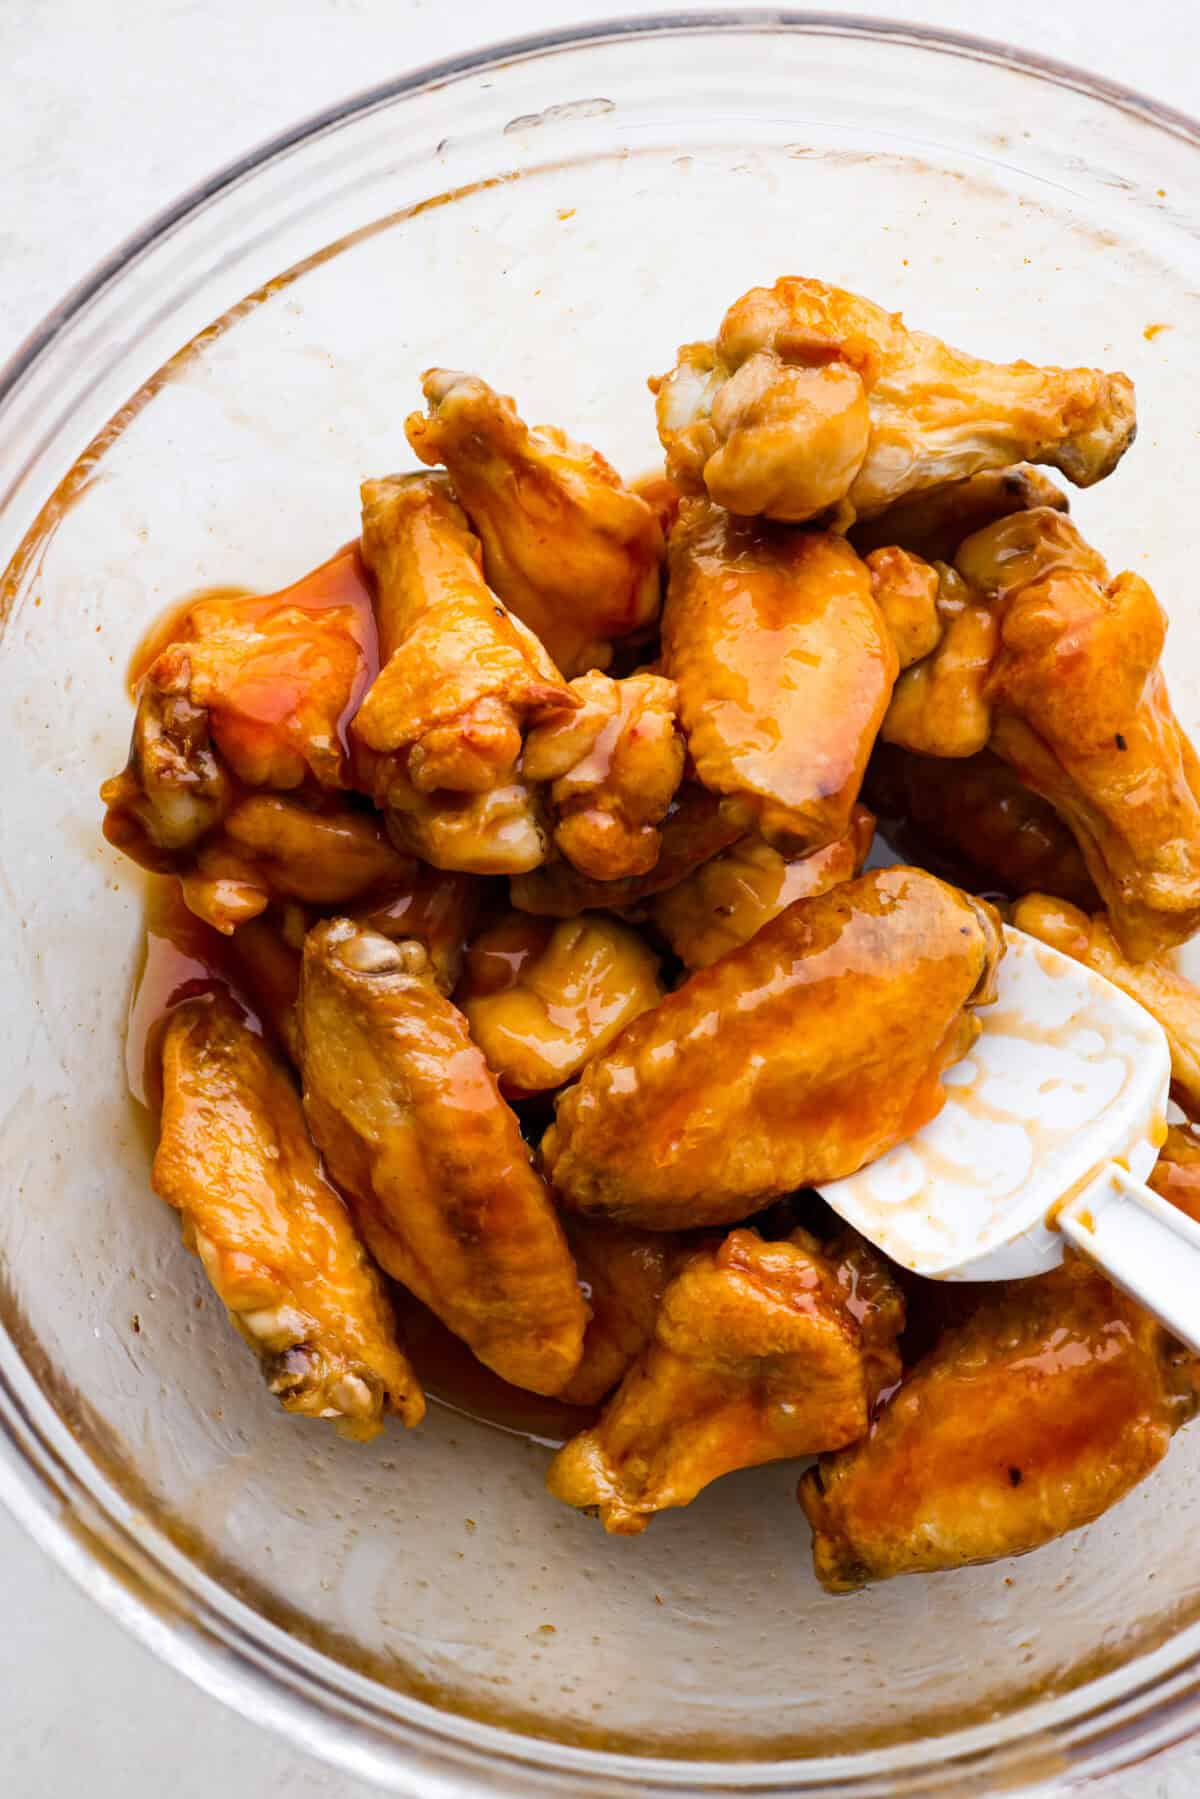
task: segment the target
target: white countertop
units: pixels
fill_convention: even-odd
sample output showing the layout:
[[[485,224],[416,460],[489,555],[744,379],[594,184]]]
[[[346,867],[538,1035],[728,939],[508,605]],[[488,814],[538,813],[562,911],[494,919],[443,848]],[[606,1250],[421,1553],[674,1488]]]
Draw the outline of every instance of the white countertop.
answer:
[[[5,0],[0,7],[0,64],[7,76],[0,128],[4,205],[0,221],[0,362],[77,279],[133,229],[199,179],[271,134],[347,94],[400,71],[504,36],[647,9],[610,0],[508,0],[502,7],[458,0],[84,0]],[[155,1661],[94,1606],[0,1512],[0,1588],[5,1610],[0,1642],[0,1790],[6,1799],[62,1799],[79,1791],[94,1799],[259,1799],[286,1792],[288,1799],[366,1799],[371,1789],[331,1772],[220,1707]],[[942,25],[1016,43],[1117,78],[1186,110],[1200,113],[1200,10],[1194,0],[1017,0],[845,0],[849,12]],[[1200,1790],[1200,1751],[1168,1756],[1113,1782],[1087,1789],[1091,1799],[1193,1799]]]

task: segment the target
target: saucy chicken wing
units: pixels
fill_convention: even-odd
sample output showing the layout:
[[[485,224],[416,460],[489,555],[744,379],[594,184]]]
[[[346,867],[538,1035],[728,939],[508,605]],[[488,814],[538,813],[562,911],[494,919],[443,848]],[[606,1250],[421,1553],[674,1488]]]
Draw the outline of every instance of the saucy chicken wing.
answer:
[[[693,492],[706,488],[711,500],[735,513],[802,523],[839,506],[848,522],[881,512],[906,496],[1025,460],[1055,466],[1077,485],[1088,486],[1110,473],[1133,438],[1135,421],[1133,386],[1125,374],[985,362],[904,326],[901,317],[849,292],[810,279],[783,277],[771,288],[754,288],[729,307],[715,342],[685,345],[673,372],[656,380],[658,428],[672,479]]]
[[[746,941],[796,899],[818,895],[858,875],[872,845],[875,820],[865,807],[855,806],[848,833],[823,849],[789,860],[758,836],[747,836],[705,864],[677,886],[652,900],[649,916],[688,970],[704,968]]]
[[[405,426],[410,445],[425,464],[443,464],[482,541],[486,578],[504,602],[543,642],[558,666],[570,675],[609,665],[613,640],[647,629],[658,615],[663,536],[654,508],[628,488],[599,452],[575,442],[555,427],[526,427],[510,399],[496,393],[476,376],[432,368],[422,378],[429,414],[413,413]]]
[[[1004,943],[993,909],[916,869],[889,867],[793,904],[744,945],[692,976],[653,1011],[634,1021],[557,1101],[556,1118],[542,1142],[543,1164],[566,1206],[656,1230],[734,1222],[779,1195],[850,1174],[918,1130],[944,1103],[940,1075],[966,1052],[981,1028],[971,1009],[994,998],[994,974]]]
[[[516,1386],[553,1395],[579,1366],[586,1313],[569,1250],[546,1188],[532,1166],[515,1117],[504,1101],[460,1013],[436,990],[424,949],[414,942],[396,943],[342,918],[317,925],[305,941],[300,1007],[305,1106],[313,1133],[337,1184],[348,1194],[364,1238],[380,1265],[425,1303],[489,1367]]]
[[[902,498],[868,520],[854,525],[848,534],[853,546],[869,561],[872,553],[895,545],[929,562],[952,562],[957,549],[967,537],[1011,513],[1042,507],[1069,512],[1069,498],[1055,482],[1036,467],[1020,466],[984,470],[963,480],[954,481]]]
[[[1200,923],[1200,773],[1194,751],[1173,713],[1160,666],[1165,618],[1150,588],[1138,575],[1123,574],[1110,581],[1103,562],[1062,514],[1043,509],[1012,515],[965,541],[955,563],[972,588],[996,606],[1001,635],[988,690],[993,718],[990,747],[1055,808],[1072,830],[1108,910],[1112,928],[1125,953],[1140,961],[1187,939]]]
[[[1025,1553],[1097,1518],[1151,1472],[1166,1452],[1171,1435],[1195,1410],[1193,1379],[1155,1321],[1083,1262],[1070,1260],[1052,1272],[1032,1279],[983,1286],[969,1319],[948,1329],[933,1349],[909,1371],[862,1441],[822,1460],[801,1478],[798,1497],[812,1528],[817,1579],[830,1591],[845,1591],[897,1575],[957,1567]]]
[[[566,1220],[567,1235],[590,1312],[580,1367],[558,1396],[569,1404],[595,1406],[611,1392],[652,1339],[663,1293],[686,1241],[670,1233],[655,1233],[622,1227],[600,1220],[572,1217]]]
[[[734,1470],[856,1442],[868,1429],[869,1399],[862,1333],[848,1306],[835,1270],[806,1232],[767,1244],[753,1230],[741,1229],[687,1257],[669,1282],[658,1308],[652,1341],[633,1364],[596,1426],[569,1441],[552,1462],[546,1482],[553,1497],[596,1512],[610,1534],[639,1534],[657,1511],[689,1504],[706,1485]]]
[[[1146,1183],[1162,1197],[1194,1220],[1200,1223],[1200,1134],[1191,1126],[1170,1125],[1167,1129],[1166,1139],[1158,1160]]]
[[[161,1135],[152,1173],[155,1190],[182,1215],[185,1243],[194,1250],[237,1329],[259,1357],[269,1388],[287,1411],[335,1419],[342,1434],[365,1440],[377,1433],[389,1409],[414,1426],[425,1412],[422,1392],[397,1339],[390,1303],[340,1198],[324,1177],[305,1124],[300,1100],[287,1075],[225,997],[215,995],[179,1005],[168,1020],[163,1047],[163,1102]]]
[[[914,755],[893,746],[877,745],[870,764],[863,792],[889,825],[914,826],[924,844],[966,865],[979,881],[1017,895],[1039,890],[1094,910],[1100,902],[1075,839],[1047,801],[1024,786],[1015,771],[987,750],[967,759],[949,761]],[[924,862],[924,854],[910,857]]]
[[[999,625],[995,609],[973,594],[956,570],[943,565],[938,574],[937,610],[940,627],[938,640],[932,652],[904,669],[897,680],[879,733],[882,740],[922,755],[945,758],[967,758],[980,752],[987,744],[991,730],[990,682],[997,649]]]
[[[664,994],[658,978],[658,959],[631,927],[597,912],[557,923],[515,911],[476,938],[468,952],[463,980],[456,997],[475,1039],[504,1092],[515,1098],[558,1087],[572,1078],[592,1056],[605,1050],[632,1019],[655,1006]]]
[[[1135,962],[1121,951],[1103,911],[1093,916],[1068,903],[1042,894],[1030,894],[1019,901],[1012,911],[1012,924],[1095,970],[1135,999],[1161,1024],[1169,1043],[1172,1072],[1172,1097],[1189,1116],[1200,1118],[1200,989],[1174,967],[1168,955]]]
[[[940,586],[938,570],[918,556],[902,548],[891,546],[870,552],[864,560],[871,579],[872,592],[896,649],[900,672],[930,655],[940,643],[945,627],[939,604]]]
[[[674,683],[654,673],[635,673],[620,681],[594,670],[569,684],[580,702],[579,710],[537,726],[527,737],[521,772],[527,781],[548,784],[545,799],[556,848],[581,874],[597,882],[645,875],[656,865],[661,847],[660,828],[683,776],[685,749],[677,721],[677,695]]]
[[[685,501],[670,539],[670,575],[663,619],[663,665],[678,687],[681,720],[699,781],[729,801],[729,814],[788,854],[821,847],[846,833],[872,744],[886,711],[898,670],[897,652],[872,593],[870,573],[842,537],[738,521],[705,500]]]
[[[433,981],[442,993],[450,995],[458,981],[467,944],[478,917],[486,887],[478,878],[460,873],[438,870],[416,861],[404,882],[348,914],[357,925],[395,941],[415,940],[427,951]]]
[[[517,775],[525,732],[540,719],[576,709],[579,703],[532,632],[506,610],[483,580],[479,544],[443,476],[418,474],[364,483],[362,554],[375,579],[381,667],[350,726],[358,776],[404,844],[438,866],[485,873],[516,872],[541,862],[545,845],[532,798]]]

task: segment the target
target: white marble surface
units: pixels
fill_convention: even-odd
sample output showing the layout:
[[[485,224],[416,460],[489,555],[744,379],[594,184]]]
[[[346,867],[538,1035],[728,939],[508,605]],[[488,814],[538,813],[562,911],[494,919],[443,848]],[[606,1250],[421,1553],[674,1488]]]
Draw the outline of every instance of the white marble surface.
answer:
[[[1,0],[0,63],[6,74],[5,106],[0,110],[0,361],[76,279],[151,213],[218,166],[303,115],[403,69],[501,37],[643,8],[597,0],[506,0],[502,7],[464,0],[125,0]],[[0,1643],[0,1790],[6,1799],[57,1799],[77,1791],[112,1799],[267,1799],[366,1799],[369,1789],[332,1773],[206,1699],[131,1641],[49,1564],[7,1517],[0,1512],[0,1586],[5,1608]],[[1056,0],[853,0],[848,11],[941,24],[1024,45],[1113,76],[1187,110],[1200,113],[1200,11],[1195,0]],[[1200,1790],[1200,1752],[1177,1753],[1087,1792],[1091,1799],[1193,1799]]]

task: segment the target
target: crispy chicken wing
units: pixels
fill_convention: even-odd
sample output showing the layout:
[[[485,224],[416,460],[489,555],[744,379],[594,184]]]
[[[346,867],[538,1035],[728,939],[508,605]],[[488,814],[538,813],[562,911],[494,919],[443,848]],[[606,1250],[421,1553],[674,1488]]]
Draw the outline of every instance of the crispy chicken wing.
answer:
[[[691,977],[653,1011],[634,1021],[557,1101],[556,1121],[542,1141],[542,1155],[550,1179],[568,1208],[660,1230],[736,1221],[779,1194],[848,1175],[921,1128],[943,1105],[942,1072],[964,1054],[980,1029],[969,1008],[989,1001],[1003,941],[993,910],[920,870],[891,867],[794,903],[747,943]]]
[[[1047,801],[1024,786],[1016,772],[987,750],[967,759],[950,761],[914,755],[893,746],[877,745],[870,764],[863,791],[888,825],[913,825],[928,846],[966,864],[979,881],[1017,895],[1034,891],[1046,891],[1093,910],[1100,902],[1075,839]]]
[[[1140,1003],[1161,1024],[1169,1043],[1172,1068],[1172,1095],[1187,1115],[1200,1118],[1200,989],[1174,967],[1168,954],[1136,963],[1123,953],[1102,910],[1092,917],[1072,904],[1041,894],[1032,894],[1020,900],[1012,912],[1012,924],[1091,967]]]
[[[784,276],[771,288],[752,289],[728,309],[715,342],[686,345],[673,372],[651,383],[657,394],[658,427],[672,479],[736,513],[802,522],[842,505],[848,518],[870,517],[911,494],[1024,460],[1058,467],[1075,485],[1088,486],[1111,472],[1134,436],[1135,420],[1133,385],[1125,374],[983,361],[905,327],[900,317],[856,295],[814,280]]]
[[[742,1229],[688,1256],[668,1284],[657,1311],[653,1340],[629,1370],[597,1425],[568,1442],[552,1463],[546,1482],[551,1494],[569,1504],[596,1510],[608,1532],[639,1534],[657,1511],[688,1504],[713,1480],[736,1469],[851,1444],[867,1431],[869,1400],[863,1341],[834,1268],[802,1230],[786,1241],[765,1243],[753,1230]]]
[[[1023,782],[1047,799],[1074,832],[1123,950],[1139,961],[1184,940],[1200,925],[1200,778],[1194,751],[1174,716],[1159,663],[1165,634],[1164,615],[1149,586],[1137,575],[1123,574],[1110,581],[1101,559],[1062,515],[1044,509],[1014,514],[964,542],[955,563],[970,585],[994,604],[1000,617],[1000,642],[988,690],[993,716],[990,747],[1017,770]]]
[[[670,578],[662,623],[665,671],[678,685],[681,720],[700,782],[731,800],[730,814],[787,853],[821,847],[846,833],[871,746],[888,705],[898,666],[896,650],[871,590],[870,574],[842,537],[735,520],[705,500],[685,501],[670,540]]]
[[[1158,1161],[1148,1179],[1148,1186],[1190,1217],[1200,1223],[1200,1135],[1193,1126],[1170,1125],[1167,1129],[1166,1139]]]
[[[1010,513],[1042,507],[1069,512],[1069,498],[1048,475],[1031,466],[1020,465],[1009,468],[992,469],[902,498],[871,519],[852,526],[849,539],[860,554],[869,560],[872,552],[897,545],[928,562],[952,562],[959,545],[971,535]]]
[[[1031,1279],[982,1287],[967,1322],[952,1327],[911,1371],[876,1418],[865,1441],[823,1460],[800,1479],[799,1498],[813,1528],[815,1572],[828,1590],[844,1591],[896,1575],[952,1568],[1027,1552],[1100,1516],[1148,1474],[1165,1454],[1172,1433],[1195,1409],[1192,1384],[1156,1322],[1083,1262],[1069,1261],[1051,1273]]]
[[[527,781],[548,784],[546,801],[556,847],[571,864],[590,880],[605,881],[645,875],[656,865],[661,847],[660,827],[683,777],[685,747],[677,721],[678,699],[674,683],[656,674],[639,672],[617,681],[595,670],[572,681],[571,688],[581,702],[579,710],[537,726],[527,737],[521,772]]]
[[[939,605],[940,583],[937,569],[917,555],[895,546],[873,550],[865,559],[871,580],[872,592],[897,651],[899,670],[904,671],[936,650],[943,636],[945,624]]]
[[[702,866],[679,885],[654,899],[649,909],[652,921],[688,969],[705,968],[729,951],[748,941],[761,927],[797,899],[823,893],[858,874],[871,848],[875,819],[865,807],[855,805],[848,833],[823,849],[789,860],[758,836],[745,837]]]
[[[485,884],[473,876],[438,870],[416,861],[404,882],[350,913],[352,920],[367,930],[399,942],[415,939],[428,953],[432,978],[442,994],[452,993],[461,972],[463,957],[487,890]]]
[[[988,742],[992,721],[988,688],[996,655],[999,627],[995,609],[973,594],[957,571],[943,564],[938,570],[937,612],[940,624],[939,640],[930,654],[905,669],[897,680],[880,732],[881,739],[923,755],[946,758],[967,758],[980,752]]]
[[[476,938],[468,952],[464,979],[456,996],[474,1036],[503,1091],[516,1098],[558,1087],[573,1077],[592,1056],[605,1050],[629,1021],[655,1006],[663,995],[656,957],[633,928],[599,912],[557,922],[513,912]]]
[[[697,868],[745,835],[742,825],[730,816],[727,804],[694,781],[684,781],[662,824],[660,853],[653,869],[646,875],[605,882],[589,879],[566,862],[549,863],[510,881],[510,897],[515,908],[536,915],[570,918],[589,910],[611,909],[621,911],[640,907],[646,900],[679,884]]]
[[[458,1011],[436,990],[424,948],[413,942],[398,944],[342,918],[316,925],[305,941],[300,1007],[305,1105],[314,1135],[337,1182],[349,1195],[365,1239],[382,1268],[420,1298],[489,1367],[513,1384],[546,1394],[558,1392],[579,1365],[586,1314],[570,1253],[546,1188],[531,1164],[516,1121]]]
[[[612,640],[647,629],[658,615],[663,536],[654,507],[628,488],[599,452],[575,442],[555,427],[526,427],[510,399],[496,393],[476,376],[432,368],[422,378],[429,414],[413,413],[405,424],[409,443],[425,464],[444,464],[482,542],[487,579],[504,602],[543,641],[557,665],[569,675],[609,665]]]
[[[237,1329],[259,1356],[270,1389],[289,1412],[337,1419],[342,1434],[366,1439],[378,1433],[386,1409],[398,1412],[408,1426],[419,1422],[425,1408],[420,1387],[398,1342],[390,1304],[339,1197],[326,1180],[306,1128],[300,1100],[289,1079],[229,1000],[216,995],[182,1003],[169,1018],[164,1039],[162,1129],[153,1170],[154,1189],[182,1214],[185,1241],[196,1253]]]
[[[375,579],[381,667],[350,727],[359,778],[407,845],[436,865],[486,873],[511,872],[536,866],[545,852],[533,802],[517,775],[525,731],[538,721],[579,704],[534,635],[504,608],[483,579],[478,542],[443,476],[419,474],[364,483],[362,554]],[[438,825],[443,811],[451,817],[445,829]]]
[[[601,1220],[572,1217],[566,1220],[567,1235],[590,1311],[580,1367],[558,1397],[571,1404],[595,1406],[611,1392],[652,1339],[662,1295],[686,1241],[670,1233],[656,1233],[621,1227]]]
[[[368,591],[357,550],[351,546],[283,592],[263,597],[232,592],[198,601],[179,620],[175,636],[156,657],[140,682],[129,762],[123,772],[103,784],[105,836],[142,865],[160,872],[184,872],[197,843],[222,820],[236,799],[236,784],[289,791],[311,781],[328,790],[350,785],[342,732],[366,685],[375,638]]]

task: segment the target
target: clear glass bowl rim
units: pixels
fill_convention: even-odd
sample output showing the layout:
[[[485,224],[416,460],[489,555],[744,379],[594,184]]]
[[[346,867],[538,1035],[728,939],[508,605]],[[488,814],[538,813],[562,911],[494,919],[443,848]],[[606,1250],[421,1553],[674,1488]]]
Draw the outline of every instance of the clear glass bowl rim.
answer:
[[[87,1482],[68,1464],[0,1362],[0,1499],[61,1568],[151,1651],[214,1697],[341,1769],[421,1799],[488,1799],[488,1795],[614,1796],[674,1792],[806,1794],[812,1799],[918,1799],[918,1795],[1025,1790],[1092,1780],[1184,1742],[1200,1729],[1200,1652],[1179,1663],[1163,1678],[1152,1672],[1089,1704],[1086,1686],[1072,1695],[1070,1714],[1031,1741],[1015,1735],[989,1745],[986,1726],[903,1747],[822,1761],[719,1763],[630,1757],[527,1738],[395,1694],[396,1710],[376,1697],[369,1682],[314,1655],[217,1588],[167,1547],[130,1527],[127,1508],[111,1506],[103,1475]],[[1010,69],[1103,103],[1200,150],[1200,120],[1128,87],[1048,56],[962,32],[838,12],[765,8],[730,11],[657,13],[535,33],[438,61],[365,89],[273,136],[202,181],[132,234],[67,293],[0,368],[0,415],[67,329],[76,326],[140,259],[213,201],[288,152],[381,106],[514,63],[611,42],[678,36],[781,33],[890,42]],[[15,1344],[2,1332],[7,1358],[21,1359]]]

